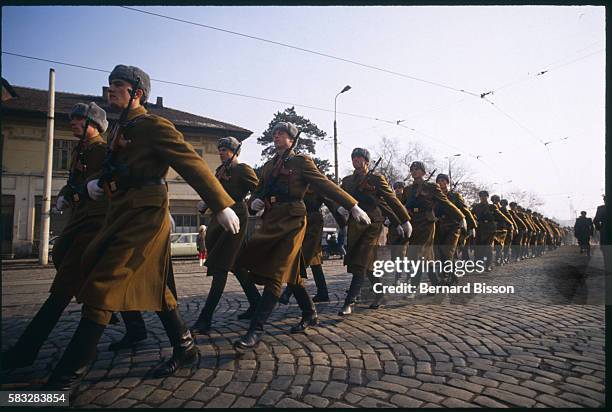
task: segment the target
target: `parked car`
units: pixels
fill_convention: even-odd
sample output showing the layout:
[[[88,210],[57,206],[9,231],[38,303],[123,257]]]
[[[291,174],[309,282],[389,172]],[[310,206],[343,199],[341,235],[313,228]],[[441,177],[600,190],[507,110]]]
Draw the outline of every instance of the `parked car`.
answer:
[[[171,247],[171,257],[197,257],[198,253],[196,241],[198,234],[196,233],[175,233],[170,235]]]

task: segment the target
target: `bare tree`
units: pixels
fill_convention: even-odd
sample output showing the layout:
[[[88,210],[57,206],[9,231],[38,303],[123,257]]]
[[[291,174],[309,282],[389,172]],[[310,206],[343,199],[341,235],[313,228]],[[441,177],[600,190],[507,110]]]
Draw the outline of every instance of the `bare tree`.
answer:
[[[544,201],[536,194],[529,191],[522,190],[508,193],[505,197],[510,201],[514,201],[516,202],[525,208],[534,209],[538,208],[544,205]]]

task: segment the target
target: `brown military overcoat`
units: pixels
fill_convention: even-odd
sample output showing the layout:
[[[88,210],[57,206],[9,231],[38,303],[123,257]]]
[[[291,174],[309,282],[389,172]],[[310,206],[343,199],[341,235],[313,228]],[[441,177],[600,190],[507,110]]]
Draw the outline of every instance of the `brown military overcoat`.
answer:
[[[77,297],[78,301],[94,308],[112,311],[159,311],[165,308],[165,290],[170,256],[169,237],[171,229],[168,208],[168,192],[164,184],[119,190],[112,195],[103,227],[85,250],[81,266],[86,280]],[[117,152],[116,161],[125,167],[130,178],[135,179],[164,178],[170,166],[179,173],[196,191],[215,213],[233,205],[234,201],[228,195],[207,165],[170,121],[161,117],[147,114],[146,109],[140,107],[130,111],[123,135],[127,144]]]

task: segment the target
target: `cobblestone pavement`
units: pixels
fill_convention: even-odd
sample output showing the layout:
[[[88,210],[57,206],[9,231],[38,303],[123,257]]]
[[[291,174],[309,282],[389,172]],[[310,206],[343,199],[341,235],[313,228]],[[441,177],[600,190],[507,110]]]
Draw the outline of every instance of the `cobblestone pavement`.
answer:
[[[107,352],[107,344],[122,337],[122,325],[108,327],[99,346],[98,357],[71,404],[81,407],[316,407],[599,407],[604,405],[605,380],[605,336],[603,294],[603,264],[599,250],[590,260],[578,254],[577,247],[564,247],[540,257],[497,268],[491,273],[466,276],[461,282],[485,282],[490,285],[515,285],[514,295],[453,297],[441,295],[414,299],[392,298],[384,309],[368,310],[366,293],[355,314],[345,319],[337,316],[350,278],[338,260],[326,261],[324,267],[331,292],[331,303],[317,305],[322,325],[303,334],[289,334],[289,327],[300,319],[294,299],[289,306],[279,306],[272,315],[263,343],[255,352],[238,355],[231,343],[245,332],[248,322],[236,320],[236,314],[248,306],[236,280],[231,278],[215,316],[212,334],[196,337],[202,355],[198,366],[164,379],[152,379],[149,372],[172,351],[159,321],[153,313],[144,314],[150,333],[146,343],[136,351]],[[52,269],[29,268],[3,269],[2,344],[4,349],[14,342],[47,295],[53,273]],[[79,322],[79,306],[72,302],[33,365],[1,377],[5,385],[46,379]],[[175,267],[181,312],[190,326],[196,318],[210,284],[195,261],[177,261]],[[311,279],[307,287],[314,292]]]

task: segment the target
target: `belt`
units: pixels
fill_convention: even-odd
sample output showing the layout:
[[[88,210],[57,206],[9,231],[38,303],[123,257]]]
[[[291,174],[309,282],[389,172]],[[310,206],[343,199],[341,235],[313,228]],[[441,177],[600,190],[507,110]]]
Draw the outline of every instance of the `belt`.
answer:
[[[270,204],[283,203],[289,203],[297,201],[300,201],[301,199],[288,196],[284,195],[271,195],[273,196],[269,196],[269,200]]]
[[[134,188],[140,188],[145,187],[162,185],[166,185],[167,181],[163,178],[157,177],[151,177],[137,178],[127,177],[129,178],[117,179],[116,182],[116,190],[126,190]]]
[[[426,210],[422,208],[411,208],[410,210],[414,213],[416,213],[425,212]]]

